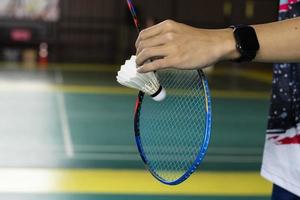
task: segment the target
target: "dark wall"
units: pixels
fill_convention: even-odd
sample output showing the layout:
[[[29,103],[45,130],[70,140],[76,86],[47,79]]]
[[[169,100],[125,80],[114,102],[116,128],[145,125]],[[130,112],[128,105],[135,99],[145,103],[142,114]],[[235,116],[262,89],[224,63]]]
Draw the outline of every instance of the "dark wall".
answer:
[[[0,28],[4,26],[16,26],[17,24],[35,26],[43,33],[33,44],[37,44],[42,41],[49,41],[51,57],[52,61],[77,62],[91,62],[114,63],[121,61],[127,55],[134,53],[134,42],[136,35],[132,22],[128,13],[125,0],[61,0],[61,17],[59,22],[55,23],[33,22],[0,21]],[[210,1],[198,0],[135,0],[134,2],[138,8],[138,12],[143,22],[148,18],[153,18],[158,22],[168,19],[172,19],[199,27],[208,28],[216,28],[227,27],[232,24],[249,24],[269,22],[276,20],[277,16],[277,0],[214,0]]]
[[[120,16],[118,15],[120,7],[119,1],[113,0],[62,0],[61,5],[61,20],[58,25],[59,33],[57,51],[59,60],[66,61],[93,62],[114,62],[115,57],[114,55],[117,50],[117,44],[118,24],[120,24]]]
[[[278,11],[278,0],[215,0],[209,1],[205,0],[162,0],[158,1],[148,0],[143,0],[139,2],[143,14],[149,16],[153,16],[161,20],[170,18],[197,26],[213,28],[227,26],[233,23],[242,23],[249,24],[270,22],[276,20]],[[226,6],[231,6],[231,12],[227,14],[224,10]],[[253,10],[252,16],[247,16],[247,10],[249,11]]]
[[[125,0],[62,0],[62,19],[59,25],[59,59],[70,61],[74,60],[78,61],[105,62],[118,62],[121,57],[134,52],[132,48],[136,36],[133,28],[126,28],[129,22]],[[169,18],[192,25],[200,27],[215,28],[226,27],[232,24],[249,24],[270,22],[276,20],[278,4],[277,0],[215,0],[211,1],[197,0],[137,0],[133,2],[137,5],[139,15],[144,22],[147,17],[155,18],[158,22]]]

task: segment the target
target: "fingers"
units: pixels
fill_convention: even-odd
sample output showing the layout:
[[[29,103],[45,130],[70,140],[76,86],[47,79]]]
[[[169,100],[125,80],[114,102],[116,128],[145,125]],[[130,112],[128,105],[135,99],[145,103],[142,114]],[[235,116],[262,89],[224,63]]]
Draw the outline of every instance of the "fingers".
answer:
[[[142,66],[137,69],[138,72],[141,73],[145,73],[157,70],[162,69],[173,67],[174,63],[175,63],[175,59],[172,59],[167,57],[165,58],[164,58],[152,61],[153,62],[146,63]]]
[[[141,41],[146,40],[157,35],[161,33],[162,29],[159,25],[160,24],[153,26],[149,28],[142,30],[139,35],[137,39],[135,44],[136,46],[137,47],[138,47]]]
[[[157,47],[147,48],[144,49],[137,55],[136,64],[139,66],[143,65],[145,62],[153,58],[162,57],[166,57],[171,50],[172,52],[172,48],[167,46],[155,46]]]
[[[163,45],[172,40],[175,36],[175,34],[171,33],[166,33],[162,35],[155,36],[151,38],[141,41],[137,47],[137,50],[136,55],[137,55],[143,51],[145,49],[157,46]]]
[[[174,28],[176,22],[175,22],[171,20],[167,20],[163,22],[161,22],[161,23],[144,30],[140,32],[140,33],[136,42],[137,49],[141,41],[143,41],[160,34],[168,31],[172,31]]]
[[[148,29],[143,30],[140,34],[136,42],[137,54],[136,64],[139,66],[138,71],[142,73],[148,72],[160,69],[169,68],[173,67],[176,63],[178,51],[175,44],[177,38],[178,28],[179,28],[178,23],[171,20],[167,20]],[[155,61],[149,62],[145,62],[150,60],[152,59]]]
[[[164,58],[158,59],[151,62],[146,63],[137,69],[138,72],[141,73],[145,73],[154,71],[162,69],[171,68],[177,68],[178,66],[179,61],[177,57],[166,57]]]

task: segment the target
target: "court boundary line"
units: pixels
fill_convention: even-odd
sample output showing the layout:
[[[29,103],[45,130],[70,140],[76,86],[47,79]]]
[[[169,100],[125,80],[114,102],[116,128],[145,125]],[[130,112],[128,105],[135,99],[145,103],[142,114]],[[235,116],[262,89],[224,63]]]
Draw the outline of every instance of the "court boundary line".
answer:
[[[74,145],[75,149],[79,151],[98,152],[125,152],[127,153],[138,152],[136,146],[134,145],[113,145],[115,144],[109,145],[105,144],[93,145],[84,145],[78,144],[80,145]],[[213,147],[209,147],[209,151],[208,152],[216,154],[229,154],[231,153],[237,155],[248,155],[261,153],[262,149],[263,150],[262,146],[261,149],[259,146],[255,147],[236,147],[228,146],[230,147],[222,146],[211,146]]]
[[[49,70],[47,71],[54,70],[79,72],[83,72],[116,73],[119,69],[119,65],[115,64],[89,64],[67,63],[50,63],[47,69],[38,69],[34,68],[26,69],[27,71],[29,70],[33,71],[44,70]],[[250,69],[232,68],[231,66],[230,70],[227,69],[223,67],[220,66],[215,68],[211,71],[207,73],[208,77],[210,75],[224,76],[226,75],[235,76],[248,79],[253,80],[271,85],[272,79],[272,72],[262,71],[255,69]],[[13,66],[17,65],[17,67],[4,67],[3,69],[20,69],[21,64],[10,62],[0,62],[4,65],[7,64],[8,66],[12,65]],[[56,67],[59,66],[61,67]]]
[[[8,169],[2,168],[0,171],[0,185],[1,183],[0,193],[51,193],[62,193],[111,194],[119,195],[124,194],[159,195],[181,195],[214,196],[269,196],[271,192],[272,184],[268,182],[260,176],[259,172],[253,171],[235,172],[231,171],[223,172],[213,172],[209,171],[203,172],[197,172],[190,177],[186,182],[177,186],[166,186],[160,183],[153,178],[147,170],[132,170],[124,169],[120,170],[104,169],[46,169],[12,168]]]
[[[128,88],[116,86],[91,86],[77,85],[49,84],[41,83],[29,84],[9,82],[6,84],[0,85],[0,92],[9,92],[13,91],[24,92],[58,92],[76,94],[84,94],[117,95],[137,95],[138,91]],[[239,99],[269,99],[271,94],[270,92],[254,91],[246,91],[236,90],[232,91],[228,90],[211,90],[212,97],[218,98]]]
[[[66,109],[64,94],[60,92],[56,92],[56,96],[58,107],[58,111],[61,124],[62,133],[64,144],[65,151],[66,155],[70,158],[74,157],[74,149],[72,140],[70,127],[68,119],[68,115]],[[60,84],[64,84],[62,83],[64,82],[62,73],[60,71],[56,70],[55,73],[55,81]]]
[[[76,156],[73,157],[74,160],[85,160],[104,161],[140,161],[140,158],[137,153],[76,153]],[[262,159],[262,155],[206,155],[204,163],[228,163],[243,164],[247,163],[248,164],[252,163],[257,164],[261,163]]]
[[[271,72],[265,72],[257,70],[249,69],[228,70],[224,69],[215,69],[215,70],[207,74],[222,76],[227,75],[236,76],[242,78],[246,78],[252,80],[253,80],[271,85],[272,81],[272,79]]]

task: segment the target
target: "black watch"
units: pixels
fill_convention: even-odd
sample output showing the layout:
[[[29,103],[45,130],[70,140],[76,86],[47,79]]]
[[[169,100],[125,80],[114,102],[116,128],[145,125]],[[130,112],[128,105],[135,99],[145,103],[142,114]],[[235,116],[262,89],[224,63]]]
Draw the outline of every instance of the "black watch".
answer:
[[[255,30],[253,27],[244,25],[238,25],[234,26],[230,26],[230,28],[233,28],[234,37],[236,41],[236,47],[241,56],[237,59],[234,61],[239,62],[249,62],[253,60],[256,56],[257,52],[258,51],[260,47]]]

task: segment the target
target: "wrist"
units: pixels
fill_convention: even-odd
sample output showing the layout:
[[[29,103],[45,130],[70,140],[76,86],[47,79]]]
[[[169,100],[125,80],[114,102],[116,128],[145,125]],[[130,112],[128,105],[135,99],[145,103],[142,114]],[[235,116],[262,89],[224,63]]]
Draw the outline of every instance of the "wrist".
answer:
[[[222,57],[221,55],[222,60],[235,60],[239,58],[241,56],[236,47],[236,40],[235,40],[233,32],[231,28],[227,28],[227,29],[220,30],[222,31],[223,38],[222,43]]]

